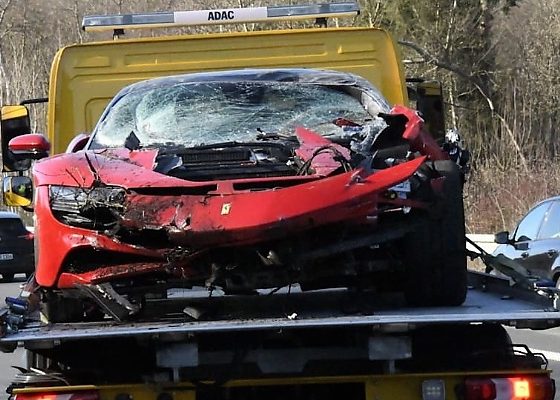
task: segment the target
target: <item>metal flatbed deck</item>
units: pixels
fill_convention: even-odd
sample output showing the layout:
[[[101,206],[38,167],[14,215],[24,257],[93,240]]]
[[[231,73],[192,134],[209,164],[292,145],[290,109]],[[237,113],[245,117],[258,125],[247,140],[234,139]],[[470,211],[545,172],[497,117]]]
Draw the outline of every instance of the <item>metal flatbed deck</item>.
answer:
[[[467,299],[461,307],[434,307],[422,308],[394,307],[394,300],[365,294],[351,294],[346,291],[329,291],[317,293],[306,293],[276,294],[271,296],[245,297],[241,300],[226,297],[211,299],[213,307],[204,309],[209,299],[200,299],[188,305],[202,314],[201,319],[195,320],[183,312],[184,303],[177,303],[163,319],[121,323],[106,321],[89,323],[45,324],[31,322],[18,332],[0,339],[0,343],[16,342],[67,341],[116,337],[151,337],[180,334],[199,334],[215,332],[328,328],[341,328],[353,326],[370,326],[377,329],[405,329],[429,324],[494,322],[521,328],[542,329],[560,325],[560,312],[553,307],[553,297],[510,287],[507,280],[471,271],[469,275],[470,283]],[[258,307],[251,306],[257,303]]]

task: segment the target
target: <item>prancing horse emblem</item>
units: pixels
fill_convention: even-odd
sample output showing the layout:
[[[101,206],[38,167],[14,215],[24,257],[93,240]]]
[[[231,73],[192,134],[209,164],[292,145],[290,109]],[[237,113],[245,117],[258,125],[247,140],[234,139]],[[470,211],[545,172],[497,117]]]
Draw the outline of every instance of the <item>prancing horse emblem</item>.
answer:
[[[230,213],[231,207],[231,203],[225,203],[222,205],[221,214],[222,215],[228,215]]]

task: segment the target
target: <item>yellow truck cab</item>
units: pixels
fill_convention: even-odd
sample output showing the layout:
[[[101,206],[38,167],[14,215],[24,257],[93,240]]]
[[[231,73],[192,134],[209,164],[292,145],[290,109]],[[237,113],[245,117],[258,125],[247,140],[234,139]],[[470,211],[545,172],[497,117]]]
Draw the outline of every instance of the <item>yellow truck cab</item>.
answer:
[[[365,78],[374,84],[392,104],[406,104],[408,100],[406,84],[399,54],[392,37],[385,30],[373,28],[310,28],[304,29],[265,30],[128,39],[121,38],[112,41],[87,43],[65,47],[58,52],[54,60],[50,77],[47,136],[53,147],[53,153],[63,152],[76,133],[91,132],[105,106],[121,88],[137,81],[156,77],[194,72],[248,68],[298,67],[328,69],[354,73]],[[100,18],[91,17],[84,20],[86,30],[101,30],[102,26],[94,25]],[[223,22],[234,23],[244,22],[235,17]],[[189,23],[190,14],[176,16]],[[348,3],[349,14],[355,13],[352,3]],[[138,29],[144,25],[124,26]],[[209,18],[217,11],[208,11]],[[235,12],[229,9],[225,15]],[[112,25],[105,30],[115,29]]]

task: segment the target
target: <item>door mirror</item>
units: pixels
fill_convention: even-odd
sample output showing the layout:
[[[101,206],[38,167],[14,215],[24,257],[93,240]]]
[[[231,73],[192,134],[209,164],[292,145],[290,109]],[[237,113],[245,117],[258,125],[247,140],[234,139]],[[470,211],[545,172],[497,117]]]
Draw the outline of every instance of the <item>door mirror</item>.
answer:
[[[494,242],[498,244],[511,244],[511,243],[509,236],[511,234],[507,231],[501,231],[503,232],[496,233],[494,236]]]
[[[28,207],[31,205],[33,198],[33,188],[31,178],[24,176],[12,176],[3,178],[3,199],[6,206],[24,207]]]
[[[9,105],[7,106],[2,106],[0,110],[1,114],[0,123],[1,146],[3,166],[2,172],[20,171],[24,171],[30,168],[31,163],[31,159],[19,159],[15,157],[8,147],[9,142],[16,137],[30,133],[30,122],[28,110],[25,106],[17,105]]]
[[[50,144],[44,136],[39,134],[28,134],[13,138],[8,145],[10,151],[17,160],[35,160],[47,157],[50,149]]]

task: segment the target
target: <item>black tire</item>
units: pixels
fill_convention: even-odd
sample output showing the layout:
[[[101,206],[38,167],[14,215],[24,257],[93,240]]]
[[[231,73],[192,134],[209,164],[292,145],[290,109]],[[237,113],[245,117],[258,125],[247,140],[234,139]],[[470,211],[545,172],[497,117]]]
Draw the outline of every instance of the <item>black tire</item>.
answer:
[[[415,215],[417,226],[415,230],[406,237],[405,244],[406,280],[405,297],[408,304],[414,306],[457,306],[462,304],[466,298],[467,288],[467,278],[465,242],[465,228],[462,192],[463,182],[461,173],[456,164],[451,161],[434,161],[431,166],[435,177],[440,176],[445,177],[442,193],[436,199],[436,207],[426,216]]]
[[[12,282],[14,279],[14,273],[2,273],[2,280],[5,282]]]
[[[405,283],[404,292],[406,303],[410,306],[429,306],[433,304],[433,295],[436,289],[433,273],[430,266],[431,252],[425,250],[430,248],[431,244],[430,220],[425,216],[416,220],[418,224],[413,232],[409,234],[405,237],[404,247],[405,255],[404,259],[405,265]]]

